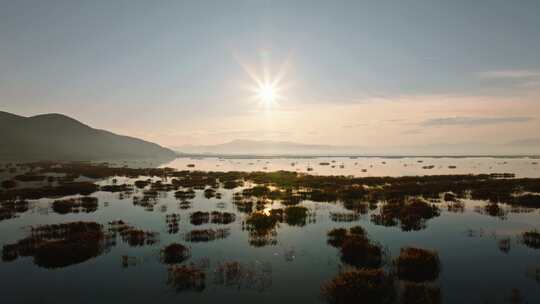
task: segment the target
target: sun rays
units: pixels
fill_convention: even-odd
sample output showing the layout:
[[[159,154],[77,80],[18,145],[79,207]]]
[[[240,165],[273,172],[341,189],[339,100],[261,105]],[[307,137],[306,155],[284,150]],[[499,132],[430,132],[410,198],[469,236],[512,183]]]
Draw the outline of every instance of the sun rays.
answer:
[[[290,62],[289,58],[280,64],[274,65],[272,69],[268,59],[267,53],[263,53],[261,63],[259,67],[254,67],[246,64],[237,58],[237,60],[251,80],[251,83],[247,85],[247,89],[251,92],[251,100],[255,101],[262,108],[269,109],[278,107],[280,102],[286,100],[285,95],[286,89],[291,85],[291,81],[285,81],[285,77],[286,77],[290,67]]]

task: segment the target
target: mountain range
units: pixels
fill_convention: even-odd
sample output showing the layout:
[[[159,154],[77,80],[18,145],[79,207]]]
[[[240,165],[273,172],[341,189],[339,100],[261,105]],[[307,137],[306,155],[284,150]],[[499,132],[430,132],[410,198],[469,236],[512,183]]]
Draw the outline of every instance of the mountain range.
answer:
[[[394,146],[387,146],[383,147],[344,145],[346,146],[334,145],[325,145],[303,144],[294,142],[262,140],[234,140],[226,143],[214,145],[187,145],[171,148],[182,154],[219,155],[301,155],[309,156],[314,155],[360,155],[383,156],[427,155],[440,156],[489,155],[536,155],[540,154],[540,139],[524,139],[501,144],[471,143],[442,143],[426,145]]]
[[[25,117],[0,111],[0,138],[2,142],[0,146],[0,160],[22,160],[27,161],[36,160],[114,160],[170,158],[176,157],[176,153],[171,150],[150,142],[131,137],[118,135],[107,131],[93,128],[65,115],[57,114],[46,114],[29,117]]]

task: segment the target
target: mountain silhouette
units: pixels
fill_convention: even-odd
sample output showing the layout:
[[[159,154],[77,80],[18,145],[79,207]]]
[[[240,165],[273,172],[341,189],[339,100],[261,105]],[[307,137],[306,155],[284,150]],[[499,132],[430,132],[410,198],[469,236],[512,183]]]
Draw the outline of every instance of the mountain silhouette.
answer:
[[[0,146],[0,160],[102,160],[133,159],[166,158],[174,158],[177,153],[156,144],[132,137],[118,135],[104,130],[95,129],[67,116],[60,114],[46,114],[29,117],[25,117],[0,111],[0,138],[2,142]]]

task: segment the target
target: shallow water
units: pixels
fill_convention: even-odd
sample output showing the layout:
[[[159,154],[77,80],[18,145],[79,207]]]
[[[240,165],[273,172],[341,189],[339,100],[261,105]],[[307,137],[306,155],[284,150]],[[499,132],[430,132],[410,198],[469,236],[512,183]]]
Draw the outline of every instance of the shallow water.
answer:
[[[153,231],[159,234],[157,244],[131,247],[118,237],[99,256],[74,265],[51,269],[35,265],[33,257],[22,257],[10,262],[0,262],[1,291],[0,300],[6,303],[41,303],[45,301],[59,303],[111,303],[115,302],[144,303],[150,301],[164,303],[213,303],[217,302],[254,303],[323,303],[320,294],[321,285],[338,274],[345,265],[340,261],[338,249],[328,245],[326,233],[334,228],[360,225],[367,230],[370,239],[379,243],[388,249],[390,259],[398,256],[401,247],[414,246],[437,250],[441,260],[442,270],[436,283],[442,290],[442,303],[504,303],[510,296],[513,289],[519,289],[521,296],[530,303],[540,303],[540,283],[535,275],[540,263],[540,250],[528,247],[522,242],[521,235],[525,230],[540,229],[540,213],[538,209],[519,209],[501,204],[502,212],[495,217],[480,211],[487,203],[482,201],[464,200],[464,210],[448,211],[449,202],[438,202],[441,215],[430,219],[419,230],[403,231],[399,226],[387,227],[374,224],[370,215],[380,212],[380,204],[349,222],[336,221],[331,215],[337,213],[352,213],[340,203],[303,201],[299,204],[310,209],[305,224],[279,223],[270,239],[270,243],[260,247],[250,245],[250,235],[243,224],[249,215],[240,211],[233,202],[233,194],[242,189],[227,190],[220,187],[221,199],[205,198],[203,191],[198,189],[188,209],[184,210],[172,191],[160,193],[152,209],[134,205],[132,197],[141,195],[143,190],[137,189],[131,194],[122,193],[98,192],[91,195],[99,199],[98,209],[92,213],[58,214],[51,209],[52,199],[30,200],[30,210],[14,218],[0,221],[0,245],[12,244],[28,236],[29,226],[78,221],[95,221],[106,226],[109,222],[120,219],[140,229]],[[193,263],[207,274],[204,289],[178,291],[167,283],[167,266],[160,262],[160,249],[171,243],[180,243],[191,247],[191,256],[185,263]],[[536,168],[518,172],[510,169],[530,167],[530,159],[449,159],[425,160],[426,163],[442,165],[450,162],[467,172],[467,165],[481,163],[487,166],[488,161],[502,163],[492,172],[511,172],[521,175],[526,173],[535,176]],[[222,170],[234,170],[256,160],[240,160],[241,165],[215,159],[179,159],[168,165],[182,169],[189,163],[194,163],[199,170],[209,170],[209,165],[222,164]],[[205,223],[194,226],[190,221],[190,214],[197,211],[211,211],[230,212],[236,215],[235,221],[228,224]],[[398,174],[401,162],[415,164],[416,159],[386,159],[385,167],[376,159],[343,160],[346,168],[351,167],[350,162],[379,162],[370,173],[383,172],[387,175]],[[205,242],[186,242],[186,234],[197,229],[228,229],[224,238]],[[232,280],[224,281],[218,266],[231,261],[239,262],[243,271]],[[177,232],[169,230],[165,217],[173,213],[181,215]],[[314,163],[320,160],[271,160],[274,165],[301,161]],[[263,205],[266,210],[284,207],[278,202]],[[133,183],[133,179],[117,177],[116,184]],[[100,185],[113,185],[113,178],[98,181]],[[335,171],[316,165],[318,173]],[[128,266],[122,264],[123,256],[129,256]],[[504,240],[510,241],[502,250],[499,245]]]
[[[520,158],[490,157],[436,157],[407,157],[399,158],[377,157],[360,157],[356,158],[346,157],[283,158],[228,158],[208,157],[200,158],[182,157],[162,165],[162,167],[169,167],[181,170],[225,171],[264,171],[268,172],[282,170],[308,173],[314,175],[349,175],[361,177],[370,176],[405,176],[459,174],[476,174],[503,173],[507,172],[516,174],[516,177],[540,177],[540,160],[526,157]],[[430,170],[425,166],[433,166]],[[329,163],[322,166],[321,163]],[[189,168],[188,165],[195,165]],[[307,170],[312,167],[312,171]]]

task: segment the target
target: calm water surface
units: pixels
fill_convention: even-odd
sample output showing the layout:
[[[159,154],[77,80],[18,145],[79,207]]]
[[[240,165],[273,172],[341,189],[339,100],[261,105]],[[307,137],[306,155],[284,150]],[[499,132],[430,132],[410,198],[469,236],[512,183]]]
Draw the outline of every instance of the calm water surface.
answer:
[[[196,190],[196,197],[183,206],[174,196],[174,191],[161,193],[151,209],[133,204],[133,197],[140,195],[143,190],[137,189],[132,194],[101,192],[92,194],[100,200],[97,211],[89,213],[56,214],[51,208],[52,199],[30,200],[30,210],[14,218],[0,221],[0,245],[12,244],[28,236],[29,226],[77,221],[94,221],[107,226],[109,222],[120,219],[141,229],[158,233],[157,244],[133,247],[117,238],[98,257],[70,266],[51,269],[37,266],[31,257],[20,257],[13,261],[0,263],[0,298],[3,303],[123,303],[254,303],[323,303],[319,295],[322,284],[337,275],[344,266],[340,261],[338,249],[328,245],[326,234],[330,229],[360,225],[366,229],[370,238],[386,247],[392,259],[398,256],[401,246],[415,246],[437,250],[441,260],[442,270],[436,283],[441,287],[442,303],[506,303],[513,289],[519,289],[522,297],[530,303],[540,303],[540,282],[537,274],[540,263],[540,250],[525,246],[520,237],[523,231],[540,228],[540,212],[536,209],[519,210],[500,204],[504,212],[494,216],[480,212],[487,202],[466,200],[464,209],[449,211],[447,202],[438,203],[442,215],[426,221],[424,229],[404,232],[399,226],[389,227],[377,225],[371,221],[371,214],[379,212],[378,205],[349,222],[337,221],[331,214],[351,212],[338,203],[331,203],[303,201],[300,205],[310,209],[304,224],[279,223],[265,246],[253,246],[244,222],[247,216],[233,204],[233,194],[241,189],[232,190],[219,189],[220,199],[204,197],[202,190]],[[522,176],[540,176],[540,172],[531,159],[424,159],[422,164],[415,158],[393,159],[374,158],[237,160],[203,159],[178,159],[164,166],[185,169],[188,164],[194,164],[197,170],[248,170],[266,167],[268,171],[296,168],[302,171],[309,166],[314,167],[314,174],[392,175],[509,172]],[[191,247],[191,258],[184,263],[193,263],[206,272],[205,289],[179,291],[167,284],[167,266],[160,262],[160,249],[171,243],[180,243]],[[197,211],[211,211],[230,212],[236,215],[234,222],[226,224],[203,223],[195,226],[190,221],[190,214]],[[223,238],[202,242],[188,242],[185,237],[190,231],[203,229],[224,231]],[[234,281],[227,281],[219,270],[221,264],[234,261],[240,263],[242,272]],[[171,230],[166,221],[167,215],[180,214],[178,229]],[[345,168],[318,165],[321,161],[333,161]],[[264,205],[265,210],[284,207],[277,203]],[[128,178],[118,177],[115,183],[134,182]],[[113,184],[113,178],[99,181],[101,185]],[[434,169],[420,169],[426,165],[435,165]],[[448,165],[455,165],[457,169],[448,169]]]

